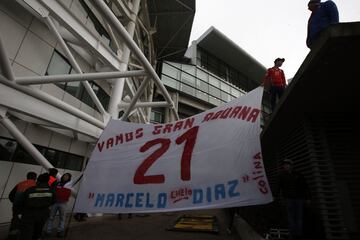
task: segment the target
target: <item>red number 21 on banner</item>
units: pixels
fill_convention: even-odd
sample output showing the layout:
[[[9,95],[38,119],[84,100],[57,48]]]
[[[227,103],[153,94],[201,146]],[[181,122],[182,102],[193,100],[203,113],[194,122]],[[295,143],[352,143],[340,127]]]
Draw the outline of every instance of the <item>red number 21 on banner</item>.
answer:
[[[156,175],[151,175],[145,176],[145,174],[154,162],[164,154],[169,148],[171,143],[170,139],[166,138],[158,138],[147,142],[140,148],[139,152],[145,152],[152,147],[156,145],[160,145],[161,146],[157,149],[144,160],[137,169],[133,178],[134,184],[164,183],[166,177],[162,174]],[[191,178],[190,167],[192,154],[196,140],[197,135],[199,126],[195,126],[187,131],[176,139],[176,144],[179,145],[185,142],[184,148],[181,159],[181,180],[185,181],[189,181]]]

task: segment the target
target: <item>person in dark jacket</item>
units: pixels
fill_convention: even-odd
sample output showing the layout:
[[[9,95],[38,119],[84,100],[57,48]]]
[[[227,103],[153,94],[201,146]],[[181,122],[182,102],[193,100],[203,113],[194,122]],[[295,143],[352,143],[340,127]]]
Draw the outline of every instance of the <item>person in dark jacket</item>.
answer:
[[[321,31],[328,27],[330,24],[334,24],[339,23],[339,15],[337,7],[335,3],[330,0],[322,3],[321,0],[310,0],[308,3],[308,9],[312,12],[310,17],[308,21],[308,26],[306,43],[309,48],[311,48],[314,42],[319,35]]]
[[[19,207],[21,215],[20,222],[20,240],[31,240],[40,239],[44,225],[49,216],[49,207],[54,204],[56,199],[54,189],[49,187],[48,183],[49,179],[49,173],[44,173],[38,176],[36,186],[31,187],[26,190],[21,198],[19,202]]]
[[[20,213],[19,208],[17,205],[23,194],[27,189],[36,185],[36,181],[37,175],[35,172],[28,172],[26,178],[26,180],[22,181],[15,185],[13,189],[10,191],[9,195],[9,199],[12,203],[13,204],[12,209],[12,217],[11,224],[10,226],[8,239],[10,239],[15,238],[18,233],[20,220],[18,216]]]
[[[279,189],[278,193],[285,201],[287,208],[288,222],[291,239],[300,239],[303,235],[303,220],[304,208],[305,202],[309,200],[309,192],[307,184],[303,175],[300,173],[293,170],[293,161],[289,159],[285,159],[282,163],[282,167],[283,169],[279,176]]]

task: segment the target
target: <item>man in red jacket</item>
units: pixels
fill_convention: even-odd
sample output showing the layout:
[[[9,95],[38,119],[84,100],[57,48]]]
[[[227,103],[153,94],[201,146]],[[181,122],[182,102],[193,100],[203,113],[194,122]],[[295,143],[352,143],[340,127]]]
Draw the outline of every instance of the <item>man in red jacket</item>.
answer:
[[[276,58],[274,62],[274,67],[268,69],[266,75],[265,74],[263,85],[264,83],[265,87],[269,87],[271,96],[271,108],[273,112],[274,110],[276,105],[277,99],[278,97],[280,99],[283,94],[285,89],[287,85],[285,78],[284,70],[280,69],[280,68],[285,60],[284,58]]]

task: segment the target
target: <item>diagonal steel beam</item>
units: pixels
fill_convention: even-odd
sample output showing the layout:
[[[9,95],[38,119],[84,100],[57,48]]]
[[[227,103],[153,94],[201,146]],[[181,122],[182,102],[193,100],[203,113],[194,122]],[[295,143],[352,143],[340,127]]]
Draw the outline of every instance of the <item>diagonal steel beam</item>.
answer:
[[[164,96],[167,102],[172,105],[171,109],[177,120],[179,117],[172,100],[170,96],[165,87],[156,73],[152,66],[148,61],[140,49],[129,35],[126,30],[118,20],[112,12],[102,0],[94,0],[93,3],[97,6],[99,11],[103,13],[105,18],[107,19],[109,23],[118,34],[122,37],[124,41],[132,52],[138,59],[142,64],[144,68],[148,73]]]
[[[119,72],[100,72],[94,73],[72,74],[66,74],[56,75],[42,76],[20,77],[16,78],[15,81],[18,84],[23,85],[44,84],[48,83],[67,82],[81,81],[94,80],[104,80],[116,78],[133,77],[145,76],[148,74],[143,70],[133,70],[135,71]]]

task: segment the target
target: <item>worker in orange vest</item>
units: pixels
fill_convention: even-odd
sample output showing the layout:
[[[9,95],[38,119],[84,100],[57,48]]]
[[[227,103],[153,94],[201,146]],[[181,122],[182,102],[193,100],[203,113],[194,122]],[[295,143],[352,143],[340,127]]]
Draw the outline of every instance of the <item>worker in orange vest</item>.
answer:
[[[58,171],[56,168],[50,168],[48,171],[50,176],[49,181],[48,183],[50,187],[56,187],[58,183],[57,177]]]
[[[19,200],[23,194],[27,189],[36,185],[36,181],[37,175],[35,172],[28,172],[27,175],[27,179],[16,184],[9,194],[9,200],[13,203],[12,210],[12,218],[10,227],[9,232],[9,239],[15,238],[17,235],[19,230],[19,226],[20,220],[18,216],[20,213],[20,211],[17,205],[18,205]]]

